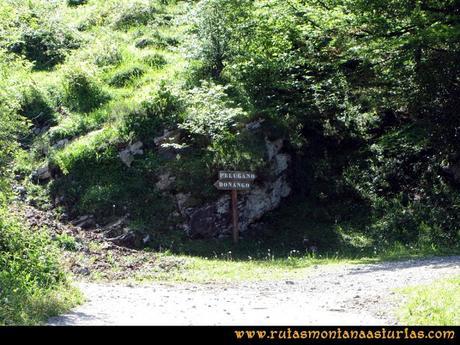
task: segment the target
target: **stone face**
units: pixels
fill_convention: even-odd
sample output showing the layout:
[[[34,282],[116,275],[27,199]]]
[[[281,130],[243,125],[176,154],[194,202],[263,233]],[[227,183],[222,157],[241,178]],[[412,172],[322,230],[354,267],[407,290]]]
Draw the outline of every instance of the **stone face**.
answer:
[[[175,177],[170,175],[170,173],[166,173],[161,175],[160,174],[158,182],[156,184],[157,189],[161,191],[167,190],[176,179]]]
[[[175,195],[176,199],[177,207],[179,211],[180,214],[185,217],[188,214],[187,209],[188,211],[189,201],[192,195],[189,193],[185,194],[183,193],[179,193]]]
[[[258,220],[266,213],[276,208],[281,203],[281,199],[289,195],[291,191],[291,189],[284,176],[280,176],[274,183],[268,183],[264,186],[257,188],[250,192],[247,196],[243,196],[244,204],[240,211],[240,230],[245,231],[250,224]]]
[[[127,167],[131,167],[131,165],[134,160],[134,156],[137,155],[142,155],[143,153],[142,146],[143,148],[143,143],[139,141],[130,145],[119,153],[119,156],[122,161]]]
[[[288,196],[291,192],[291,188],[288,182],[287,172],[291,158],[288,154],[280,152],[283,146],[283,140],[280,139],[272,142],[266,140],[267,155],[270,159],[270,168],[269,175],[271,176],[264,181],[252,186],[250,190],[246,192],[238,192],[239,227],[241,232],[247,231],[249,227],[260,219],[268,212],[273,210],[279,206],[282,199]],[[185,227],[191,238],[208,237],[214,237],[221,238],[232,232],[231,215],[231,200],[228,192],[222,195],[218,200],[193,210]]]
[[[456,182],[460,182],[460,161],[458,161],[450,167],[450,170]]]
[[[258,129],[261,128],[262,124],[265,120],[266,119],[261,119],[254,121],[247,124],[246,124],[245,128],[248,130],[252,130],[253,131]]]
[[[277,176],[283,172],[288,168],[290,161],[291,157],[287,154],[278,154],[273,157],[274,158],[272,164],[272,171],[275,176]]]
[[[49,166],[47,165],[36,170],[36,171],[34,174],[35,177],[39,180],[46,180],[51,178],[51,172]]]
[[[145,236],[137,232],[133,231],[129,229],[126,229],[126,232],[121,235],[117,236],[113,238],[107,238],[106,240],[111,242],[119,246],[121,246],[136,249],[140,248],[146,243],[144,242]]]
[[[143,149],[142,151],[143,143],[140,141],[136,141],[138,142],[133,143],[129,148],[132,153],[135,154],[143,154]]]
[[[189,235],[191,238],[210,237],[214,236],[217,230],[217,226],[216,205],[209,205],[195,211],[190,218],[190,222]]]
[[[111,237],[118,236],[124,232],[124,229],[127,223],[127,220],[129,216],[129,214],[126,215],[116,220],[115,220],[104,226],[105,227],[101,230],[105,233],[105,237]]]
[[[134,157],[131,152],[127,149],[120,152],[119,156],[122,161],[127,167],[131,167],[132,162],[134,161]]]
[[[165,129],[162,135],[154,138],[154,143],[156,146],[157,153],[164,159],[169,160],[175,159],[177,155],[187,149],[187,147],[182,145],[178,144],[180,140],[181,136],[181,131],[177,129],[175,130],[167,130]]]
[[[92,227],[95,226],[95,221],[93,216],[91,215],[86,215],[79,217],[79,218],[72,222],[74,226],[79,227],[83,229],[87,229]]]
[[[270,161],[279,153],[283,146],[284,141],[283,139],[279,139],[274,141],[270,141],[266,138],[265,140],[268,159]]]
[[[69,142],[69,140],[67,139],[62,139],[55,143],[52,147],[55,149],[59,149],[65,147]]]
[[[290,194],[291,189],[285,176],[281,176],[273,182],[269,182],[261,186],[257,186],[249,192],[239,194],[238,206],[239,216],[239,227],[241,232],[247,231],[248,227],[261,218],[268,212],[273,210],[278,207],[282,199]],[[227,194],[221,197],[215,202],[195,210],[190,217],[189,228],[189,234],[192,238],[203,237],[213,237],[223,233],[229,233],[231,230],[231,218],[230,209],[231,201],[229,195]]]
[[[162,135],[154,138],[154,144],[158,146],[159,146],[164,143],[170,143],[177,142],[180,137],[181,133],[179,130],[167,130],[165,129]]]

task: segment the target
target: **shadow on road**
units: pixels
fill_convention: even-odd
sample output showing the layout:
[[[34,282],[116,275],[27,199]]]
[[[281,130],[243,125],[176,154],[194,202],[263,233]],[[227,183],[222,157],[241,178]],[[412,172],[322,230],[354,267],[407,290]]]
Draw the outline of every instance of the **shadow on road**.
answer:
[[[361,274],[382,271],[395,271],[407,269],[412,268],[422,267],[426,267],[426,269],[430,269],[449,268],[460,267],[460,256],[449,256],[445,257],[435,257],[423,259],[412,259],[400,261],[394,261],[384,262],[372,264],[367,264],[364,266],[358,266],[350,268],[349,275],[357,274]]]

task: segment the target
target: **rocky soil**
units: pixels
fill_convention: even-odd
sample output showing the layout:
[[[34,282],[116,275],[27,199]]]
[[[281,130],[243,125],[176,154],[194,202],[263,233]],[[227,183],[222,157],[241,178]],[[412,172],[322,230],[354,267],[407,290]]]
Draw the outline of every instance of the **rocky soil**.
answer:
[[[401,301],[394,289],[407,286],[428,283],[436,279],[460,273],[460,256],[434,258],[372,264],[329,266],[318,266],[308,275],[299,280],[259,282],[246,282],[226,284],[172,284],[152,283],[142,286],[134,286],[107,284],[81,283],[80,287],[87,298],[87,302],[69,313],[49,320],[49,325],[255,325],[387,325],[396,323],[395,311]]]
[[[82,217],[72,222],[62,222],[54,211],[43,211],[24,204],[20,203],[11,205],[11,211],[27,222],[31,228],[37,230],[44,228],[51,232],[51,237],[58,241],[58,236],[68,235],[71,247],[63,251],[63,262],[66,267],[79,280],[92,280],[115,281],[129,279],[134,277],[151,276],[171,270],[184,264],[179,259],[160,257],[150,252],[131,249],[117,244],[117,239],[121,236],[114,236],[123,226],[123,218],[103,227],[97,225],[91,217]]]
[[[87,299],[86,303],[67,314],[49,320],[50,325],[257,325],[333,325],[396,324],[395,310],[402,301],[394,289],[407,286],[428,283],[436,279],[460,273],[460,256],[443,257],[372,264],[316,266],[304,277],[292,280],[198,284],[182,283],[150,283],[143,285],[128,285],[120,282],[132,281],[135,277],[152,277],[181,267],[185,264],[176,258],[159,256],[154,253],[134,250],[117,245],[116,234],[124,219],[120,219],[103,227],[98,226],[91,218],[80,219],[73,222],[63,223],[53,211],[42,211],[30,206],[12,204],[11,210],[29,223],[32,228],[47,227],[55,238],[66,234],[75,239],[71,244],[75,248],[64,251],[64,263],[80,282],[79,286]]]

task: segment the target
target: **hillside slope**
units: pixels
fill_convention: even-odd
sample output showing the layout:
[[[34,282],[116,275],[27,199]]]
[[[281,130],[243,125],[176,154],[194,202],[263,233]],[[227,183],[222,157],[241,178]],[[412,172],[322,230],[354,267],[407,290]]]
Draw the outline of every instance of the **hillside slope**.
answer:
[[[397,244],[427,250],[459,246],[459,192],[457,118],[459,86],[458,11],[446,0],[438,8],[411,5],[410,1],[387,5],[376,1],[188,1],[160,0],[4,1],[0,5],[0,59],[13,62],[3,98],[8,99],[8,111],[28,120],[29,128],[18,138],[22,148],[15,153],[15,186],[18,198],[42,209],[53,209],[63,219],[85,228],[102,228],[115,243],[133,247],[176,248],[191,238],[226,238],[230,230],[229,197],[212,186],[220,169],[252,170],[258,175],[253,191],[240,195],[241,230],[285,245],[285,250],[311,248],[325,250],[379,251]]]

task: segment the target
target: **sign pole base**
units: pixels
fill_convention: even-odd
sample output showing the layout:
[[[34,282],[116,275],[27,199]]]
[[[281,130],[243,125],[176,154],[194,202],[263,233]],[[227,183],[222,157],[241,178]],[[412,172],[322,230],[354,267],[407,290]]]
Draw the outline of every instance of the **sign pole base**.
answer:
[[[232,206],[233,230],[233,241],[236,245],[237,244],[239,240],[239,232],[238,215],[237,194],[237,190],[232,190],[231,192]]]

